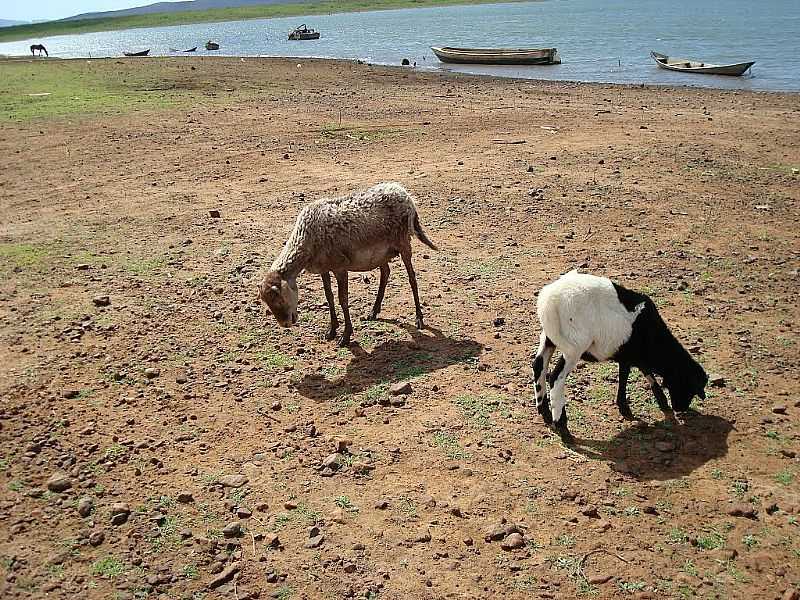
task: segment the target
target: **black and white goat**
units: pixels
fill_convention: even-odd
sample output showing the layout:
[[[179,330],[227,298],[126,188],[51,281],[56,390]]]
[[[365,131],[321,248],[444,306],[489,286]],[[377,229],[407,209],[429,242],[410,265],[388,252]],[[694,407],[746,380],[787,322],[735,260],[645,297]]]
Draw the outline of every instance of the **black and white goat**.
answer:
[[[634,419],[627,402],[626,387],[631,367],[636,367],[644,374],[662,411],[670,413],[670,405],[654,376],[659,375],[669,391],[672,409],[682,412],[687,410],[694,396],[705,398],[704,389],[708,381],[705,371],[676,339],[660,316],[653,301],[646,295],[625,288],[606,278],[571,271],[543,288],[538,296],[537,311],[542,328],[539,346],[533,365],[537,409],[547,424],[553,425],[564,440],[572,439],[568,430],[564,391],[566,379],[581,358],[588,361],[615,361],[619,363],[619,385],[616,402],[621,414],[628,419]],[[549,377],[552,398],[548,398],[546,376],[549,362],[556,348],[563,354]]]

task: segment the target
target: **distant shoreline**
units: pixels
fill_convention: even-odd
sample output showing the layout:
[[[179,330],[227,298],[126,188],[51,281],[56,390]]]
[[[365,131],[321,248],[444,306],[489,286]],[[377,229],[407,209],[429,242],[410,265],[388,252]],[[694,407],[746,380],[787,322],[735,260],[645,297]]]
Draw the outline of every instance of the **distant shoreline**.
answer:
[[[39,39],[61,35],[74,35],[84,33],[193,24],[311,15],[427,7],[533,1],[528,0],[344,0],[323,0],[318,2],[286,4],[260,5],[198,11],[166,13],[48,22],[4,27],[0,28],[0,43],[25,40]]]

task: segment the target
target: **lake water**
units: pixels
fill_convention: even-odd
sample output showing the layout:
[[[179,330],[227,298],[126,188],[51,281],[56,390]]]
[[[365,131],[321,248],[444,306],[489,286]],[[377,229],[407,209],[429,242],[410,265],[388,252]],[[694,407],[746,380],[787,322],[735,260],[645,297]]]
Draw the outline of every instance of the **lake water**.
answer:
[[[740,89],[800,91],[800,0],[601,0],[544,0],[536,2],[412,9],[228,22],[70,35],[35,40],[45,44],[53,57],[90,57],[121,56],[122,52],[151,48],[151,55],[170,55],[170,48],[183,49],[198,46],[198,54],[249,56],[285,56],[357,59],[380,64],[399,65],[403,57],[423,68],[538,79],[703,86]],[[443,65],[430,51],[430,46],[515,47],[557,47],[564,64],[534,67],[491,67]],[[674,73],[657,68],[648,55],[651,49],[667,54],[719,63],[757,60],[750,74],[740,78]],[[302,22],[322,32],[321,40],[288,42],[287,33]],[[0,44],[0,54],[27,54],[30,41]],[[210,39],[222,44],[219,52],[207,53],[202,46]]]

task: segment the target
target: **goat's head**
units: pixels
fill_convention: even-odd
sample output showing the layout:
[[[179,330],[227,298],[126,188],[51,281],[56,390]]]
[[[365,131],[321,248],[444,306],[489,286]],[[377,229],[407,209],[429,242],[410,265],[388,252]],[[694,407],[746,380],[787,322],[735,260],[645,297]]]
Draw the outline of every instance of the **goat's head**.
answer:
[[[668,379],[665,377],[665,384],[668,389],[673,410],[679,412],[683,412],[688,410],[693,398],[697,396],[702,399],[706,399],[705,388],[708,382],[708,376],[700,364],[690,358],[685,368]]]
[[[297,309],[298,303],[298,290],[295,278],[285,279],[276,271],[269,271],[259,285],[259,299],[265,303],[280,325],[284,327],[289,327],[297,323],[298,319]]]

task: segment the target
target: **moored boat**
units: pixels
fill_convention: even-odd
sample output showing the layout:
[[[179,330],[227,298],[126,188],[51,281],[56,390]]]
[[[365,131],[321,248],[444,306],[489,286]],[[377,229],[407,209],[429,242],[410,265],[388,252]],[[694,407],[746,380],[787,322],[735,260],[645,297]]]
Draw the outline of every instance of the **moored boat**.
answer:
[[[206,50],[212,51],[217,50],[219,50],[220,46],[219,43],[214,42],[212,41],[208,41],[205,45]]]
[[[150,50],[151,49],[147,49],[142,51],[136,52],[123,52],[124,56],[129,57],[135,57],[146,56],[149,54]]]
[[[448,63],[470,64],[505,65],[545,65],[560,64],[561,60],[556,48],[466,48],[444,47],[432,47],[431,49],[440,61]]]
[[[651,50],[651,56],[659,67],[667,70],[690,73],[708,74],[734,76],[742,76],[756,61],[722,65],[711,64],[700,61],[688,59],[670,57]]]
[[[312,40],[320,38],[320,32],[310,29],[303,23],[301,26],[294,29],[293,31],[289,33],[288,40]]]
[[[197,47],[194,47],[189,49],[183,50],[176,49],[174,48],[170,48],[170,52],[175,53],[189,53],[197,51]]]

